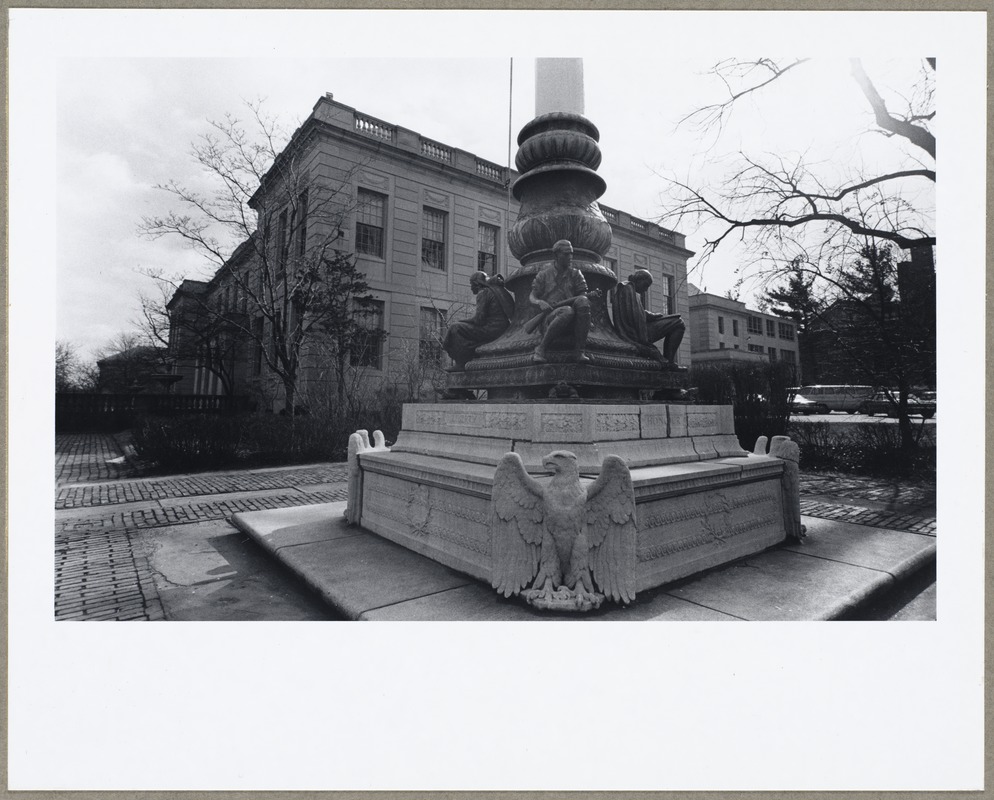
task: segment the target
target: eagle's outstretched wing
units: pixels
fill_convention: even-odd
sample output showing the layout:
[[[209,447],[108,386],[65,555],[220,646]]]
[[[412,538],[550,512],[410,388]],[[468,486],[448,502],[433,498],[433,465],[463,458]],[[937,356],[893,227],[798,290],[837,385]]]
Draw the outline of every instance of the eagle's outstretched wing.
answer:
[[[589,562],[595,582],[604,594],[617,602],[631,603],[636,593],[635,584],[637,528],[634,490],[629,469],[622,458],[611,455],[604,459],[600,474],[594,483],[588,486],[586,510],[587,536],[590,549]]]
[[[509,452],[501,459],[494,476],[490,521],[492,544],[492,585],[502,595],[509,596],[518,592],[529,584],[537,573],[543,530],[543,486],[528,475],[518,454]]]

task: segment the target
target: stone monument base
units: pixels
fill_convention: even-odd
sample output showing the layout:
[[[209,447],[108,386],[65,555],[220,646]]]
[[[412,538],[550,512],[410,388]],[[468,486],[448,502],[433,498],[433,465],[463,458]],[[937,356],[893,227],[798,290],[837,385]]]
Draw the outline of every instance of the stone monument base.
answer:
[[[350,495],[347,516],[352,523],[452,568],[490,583],[493,577],[490,507],[496,467],[506,453],[518,453],[525,467],[539,482],[548,481],[541,461],[551,451],[568,450],[576,455],[583,484],[593,482],[606,455],[618,455],[627,461],[634,487],[637,519],[636,592],[648,589],[766,549],[784,540],[790,528],[790,507],[782,487],[785,462],[779,458],[743,452],[734,434],[731,407],[648,404],[599,404],[561,401],[554,403],[469,403],[409,404],[404,407],[403,429],[393,448],[371,447],[350,455]]]
[[[449,390],[463,390],[486,389],[490,401],[526,399],[538,400],[556,396],[558,388],[575,391],[580,398],[599,398],[627,401],[652,398],[677,399],[687,382],[685,372],[660,370],[657,363],[652,370],[630,367],[572,363],[568,361],[551,362],[544,364],[529,363],[482,372],[471,370],[450,373],[446,382]],[[494,375],[498,376],[501,385],[494,385]],[[489,378],[489,382],[482,378],[485,373]]]

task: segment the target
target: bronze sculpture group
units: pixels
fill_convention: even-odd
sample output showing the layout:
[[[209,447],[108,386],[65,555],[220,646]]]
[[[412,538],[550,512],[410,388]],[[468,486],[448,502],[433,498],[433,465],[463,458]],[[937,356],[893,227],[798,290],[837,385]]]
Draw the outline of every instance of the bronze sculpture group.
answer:
[[[582,272],[572,264],[573,248],[569,240],[559,240],[552,247],[554,262],[542,268],[535,277],[528,300],[535,312],[524,326],[525,333],[540,335],[532,356],[533,363],[547,362],[547,349],[554,344],[569,343],[573,362],[588,363],[585,347],[591,326],[591,298],[600,296],[600,290],[590,291]],[[646,311],[641,298],[651,285],[653,276],[646,270],[639,269],[613,290],[613,327],[621,338],[651,351],[663,369],[683,371],[675,362],[676,354],[685,332],[685,325],[679,314],[662,315]],[[500,337],[510,324],[514,308],[514,298],[504,286],[502,276],[490,276],[478,271],[470,279],[471,290],[476,297],[476,311],[474,317],[451,324],[442,346],[453,362],[453,371],[461,371],[473,357],[477,348]],[[662,354],[653,344],[663,341]]]
[[[461,370],[473,356],[478,346],[497,339],[508,327],[513,314],[514,298],[504,286],[502,276],[488,277],[487,273],[478,271],[471,276],[470,283],[471,291],[476,297],[476,310],[473,317],[453,324],[448,328],[443,343],[443,348],[453,361],[455,370]]]

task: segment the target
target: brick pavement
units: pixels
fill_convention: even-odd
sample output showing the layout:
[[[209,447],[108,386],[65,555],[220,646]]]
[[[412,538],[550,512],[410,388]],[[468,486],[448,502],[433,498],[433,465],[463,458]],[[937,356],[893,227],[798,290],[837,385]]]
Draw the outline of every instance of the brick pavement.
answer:
[[[57,433],[55,444],[55,479],[57,485],[86,481],[105,480],[115,480],[135,475],[138,470],[133,462],[106,463],[124,457],[127,446],[126,438],[102,433]]]
[[[870,526],[936,536],[936,520],[934,516],[929,517],[911,513],[899,513],[869,509],[864,507],[839,503],[822,502],[801,496],[801,514],[826,519],[836,520]]]
[[[345,500],[346,465],[321,464],[312,466],[136,479],[134,468],[124,464],[109,464],[105,462],[122,456],[128,443],[106,434],[68,434],[56,436],[55,619],[60,620],[163,620],[163,609],[152,573],[142,532],[147,529],[225,519],[239,512]]]
[[[102,483],[83,484],[59,487],[55,501],[57,510],[131,503],[145,501],[239,492],[284,489],[296,486],[343,482],[346,478],[346,465],[319,464],[300,468],[213,473]]]
[[[836,497],[843,499],[863,499],[896,506],[912,506],[926,510],[930,507],[934,507],[936,500],[936,486],[934,481],[900,481],[888,479],[819,473],[801,473],[801,493],[807,494]]]
[[[94,535],[71,531],[57,532],[55,542],[55,620],[163,620],[163,609],[145,556],[131,531],[117,528]]]
[[[149,528],[177,525],[227,518],[238,512],[263,510],[302,505],[336,502],[346,499],[347,493],[344,485],[339,490],[306,492],[285,492],[238,499],[202,497],[196,502],[164,506],[158,505],[139,509],[115,511],[110,513],[84,516],[57,516],[57,525],[60,532],[80,533],[119,530],[136,531]]]

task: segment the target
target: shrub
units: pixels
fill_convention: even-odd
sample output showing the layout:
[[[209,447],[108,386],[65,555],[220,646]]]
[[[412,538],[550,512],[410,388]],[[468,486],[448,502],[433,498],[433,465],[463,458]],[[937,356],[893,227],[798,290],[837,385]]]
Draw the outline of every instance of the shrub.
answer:
[[[691,366],[690,381],[697,389],[697,401],[703,404],[732,405],[735,421],[735,431],[743,448],[751,451],[758,436],[772,437],[786,433],[790,417],[790,394],[788,390],[794,383],[797,374],[792,366],[781,362],[700,362]]]
[[[354,430],[347,419],[339,415],[300,415],[292,417],[267,414],[258,414],[242,419],[244,451],[244,457],[252,462],[267,464],[287,464],[320,461],[340,461],[346,458],[348,437]]]
[[[162,470],[189,469],[206,469],[229,465],[237,459],[240,447],[241,435],[240,426],[236,418],[210,415],[190,415],[170,417],[143,417],[132,428],[132,438],[136,453],[143,460],[156,463]]]
[[[923,436],[918,446],[912,450],[902,448],[900,433],[897,425],[874,423],[839,423],[796,421],[790,425],[789,434],[799,446],[801,458],[800,464],[803,469],[840,471],[860,474],[895,477],[934,477],[936,466],[936,449],[934,435]]]
[[[136,453],[142,460],[156,464],[160,471],[198,470],[243,466],[256,464],[277,465],[324,461],[340,462],[346,459],[349,436],[358,429],[381,430],[389,443],[395,441],[400,429],[405,393],[396,386],[386,385],[350,403],[347,409],[292,416],[256,413],[234,416],[204,415],[163,417],[150,416],[140,419],[132,429]]]

